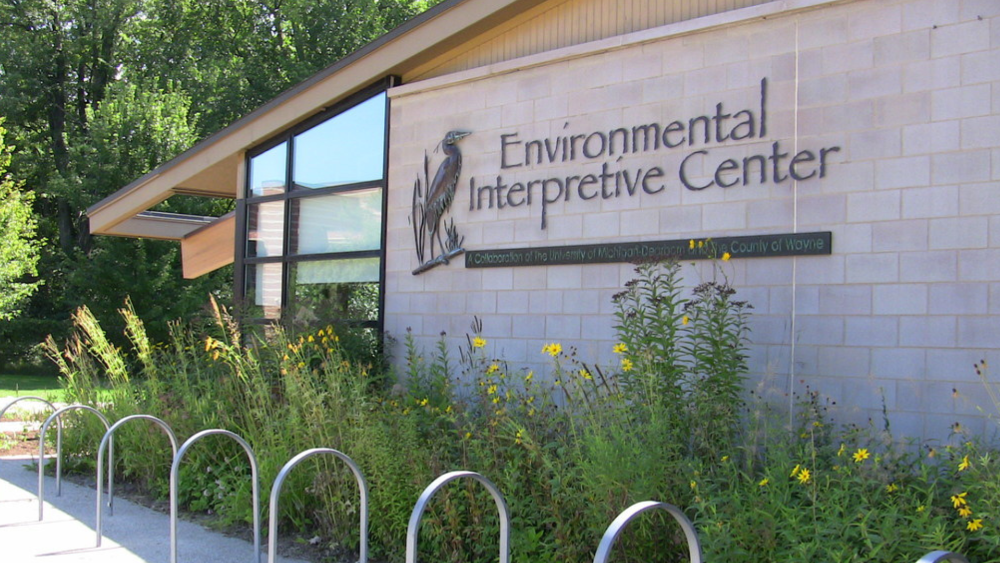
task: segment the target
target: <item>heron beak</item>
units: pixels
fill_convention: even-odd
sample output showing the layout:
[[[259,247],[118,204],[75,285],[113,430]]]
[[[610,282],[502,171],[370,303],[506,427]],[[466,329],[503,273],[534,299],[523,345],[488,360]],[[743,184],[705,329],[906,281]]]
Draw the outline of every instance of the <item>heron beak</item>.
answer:
[[[456,142],[469,135],[473,132],[469,131],[466,131],[463,130],[459,131],[454,131],[454,139]]]

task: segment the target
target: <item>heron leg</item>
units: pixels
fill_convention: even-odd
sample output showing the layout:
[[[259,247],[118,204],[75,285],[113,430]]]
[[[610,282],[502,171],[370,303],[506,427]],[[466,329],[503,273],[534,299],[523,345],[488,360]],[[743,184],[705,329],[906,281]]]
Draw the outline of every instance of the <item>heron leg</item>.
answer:
[[[445,257],[447,252],[445,247],[441,239],[439,230],[437,230],[436,235],[438,239],[439,246],[441,250],[441,258],[445,264],[449,264],[449,260]]]

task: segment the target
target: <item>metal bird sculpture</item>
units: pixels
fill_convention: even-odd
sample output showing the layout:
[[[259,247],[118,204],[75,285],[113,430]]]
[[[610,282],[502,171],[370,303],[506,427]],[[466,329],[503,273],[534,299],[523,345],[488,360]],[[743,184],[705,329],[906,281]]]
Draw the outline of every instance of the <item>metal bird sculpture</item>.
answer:
[[[436,173],[427,190],[424,206],[424,223],[429,230],[430,256],[434,258],[434,239],[436,238],[443,256],[446,250],[440,235],[441,218],[450,206],[454,199],[457,183],[462,165],[462,155],[456,143],[472,133],[468,131],[454,130],[448,132],[439,145],[446,156],[438,168]]]

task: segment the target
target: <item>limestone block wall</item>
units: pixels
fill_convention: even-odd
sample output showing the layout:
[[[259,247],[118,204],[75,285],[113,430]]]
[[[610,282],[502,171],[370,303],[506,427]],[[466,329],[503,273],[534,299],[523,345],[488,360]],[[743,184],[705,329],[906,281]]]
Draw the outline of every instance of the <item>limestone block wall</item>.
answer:
[[[722,270],[754,306],[751,360],[752,379],[781,403],[795,402],[789,395],[815,389],[835,400],[841,420],[880,422],[883,401],[896,431],[916,437],[944,438],[956,422],[978,433],[992,425],[977,408],[996,414],[971,366],[982,358],[1000,366],[1000,26],[1000,3],[987,0],[864,0],[841,2],[778,2],[573,47],[402,86],[392,91],[386,304],[386,330],[399,339],[407,329],[429,350],[443,331],[456,347],[463,344],[474,317],[480,318],[492,353],[516,366],[545,371],[544,343],[578,347],[581,358],[606,365],[613,363],[613,296],[633,274],[629,264],[467,268],[462,257],[418,275],[411,216],[414,180],[421,177],[426,154],[432,176],[444,153],[433,150],[450,129],[473,132],[459,143],[465,164],[449,214],[469,250],[831,231],[833,247],[831,255],[733,259]],[[610,183],[658,168],[632,195],[607,196],[591,185],[571,187],[570,196],[544,205],[546,226],[541,228],[545,190],[532,180],[618,173]],[[678,146],[613,153],[596,136],[583,148],[590,134],[674,122],[684,127],[662,138]],[[531,139],[550,149],[577,136],[577,157],[525,161],[524,147]],[[507,185],[505,207],[488,206],[490,191],[476,193],[474,186]],[[691,285],[714,274],[702,261],[683,268]]]

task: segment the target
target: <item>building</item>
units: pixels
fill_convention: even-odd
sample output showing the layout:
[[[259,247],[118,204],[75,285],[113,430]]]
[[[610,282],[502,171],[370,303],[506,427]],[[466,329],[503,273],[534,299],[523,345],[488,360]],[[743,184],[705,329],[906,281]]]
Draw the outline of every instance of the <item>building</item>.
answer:
[[[690,240],[711,239],[734,257],[723,266],[742,297],[753,303],[751,372],[779,394],[817,389],[838,401],[844,420],[880,419],[884,403],[897,432],[940,438],[957,422],[977,433],[991,425],[981,413],[996,413],[972,367],[981,358],[996,362],[1000,339],[1000,3],[993,0],[449,0],[325,70],[89,209],[93,233],[181,240],[185,276],[194,277],[235,261],[237,290],[255,323],[283,318],[295,324],[345,317],[400,336],[406,329],[427,346],[444,331],[458,344],[478,317],[493,351],[514,366],[542,367],[541,345],[551,341],[578,347],[582,357],[609,363],[614,339],[611,296],[633,275],[632,258],[684,254]],[[218,219],[169,216],[147,210],[174,194],[237,198],[236,214]],[[708,261],[684,267],[689,280],[708,274]],[[454,180],[453,196],[434,175],[440,166]]]

